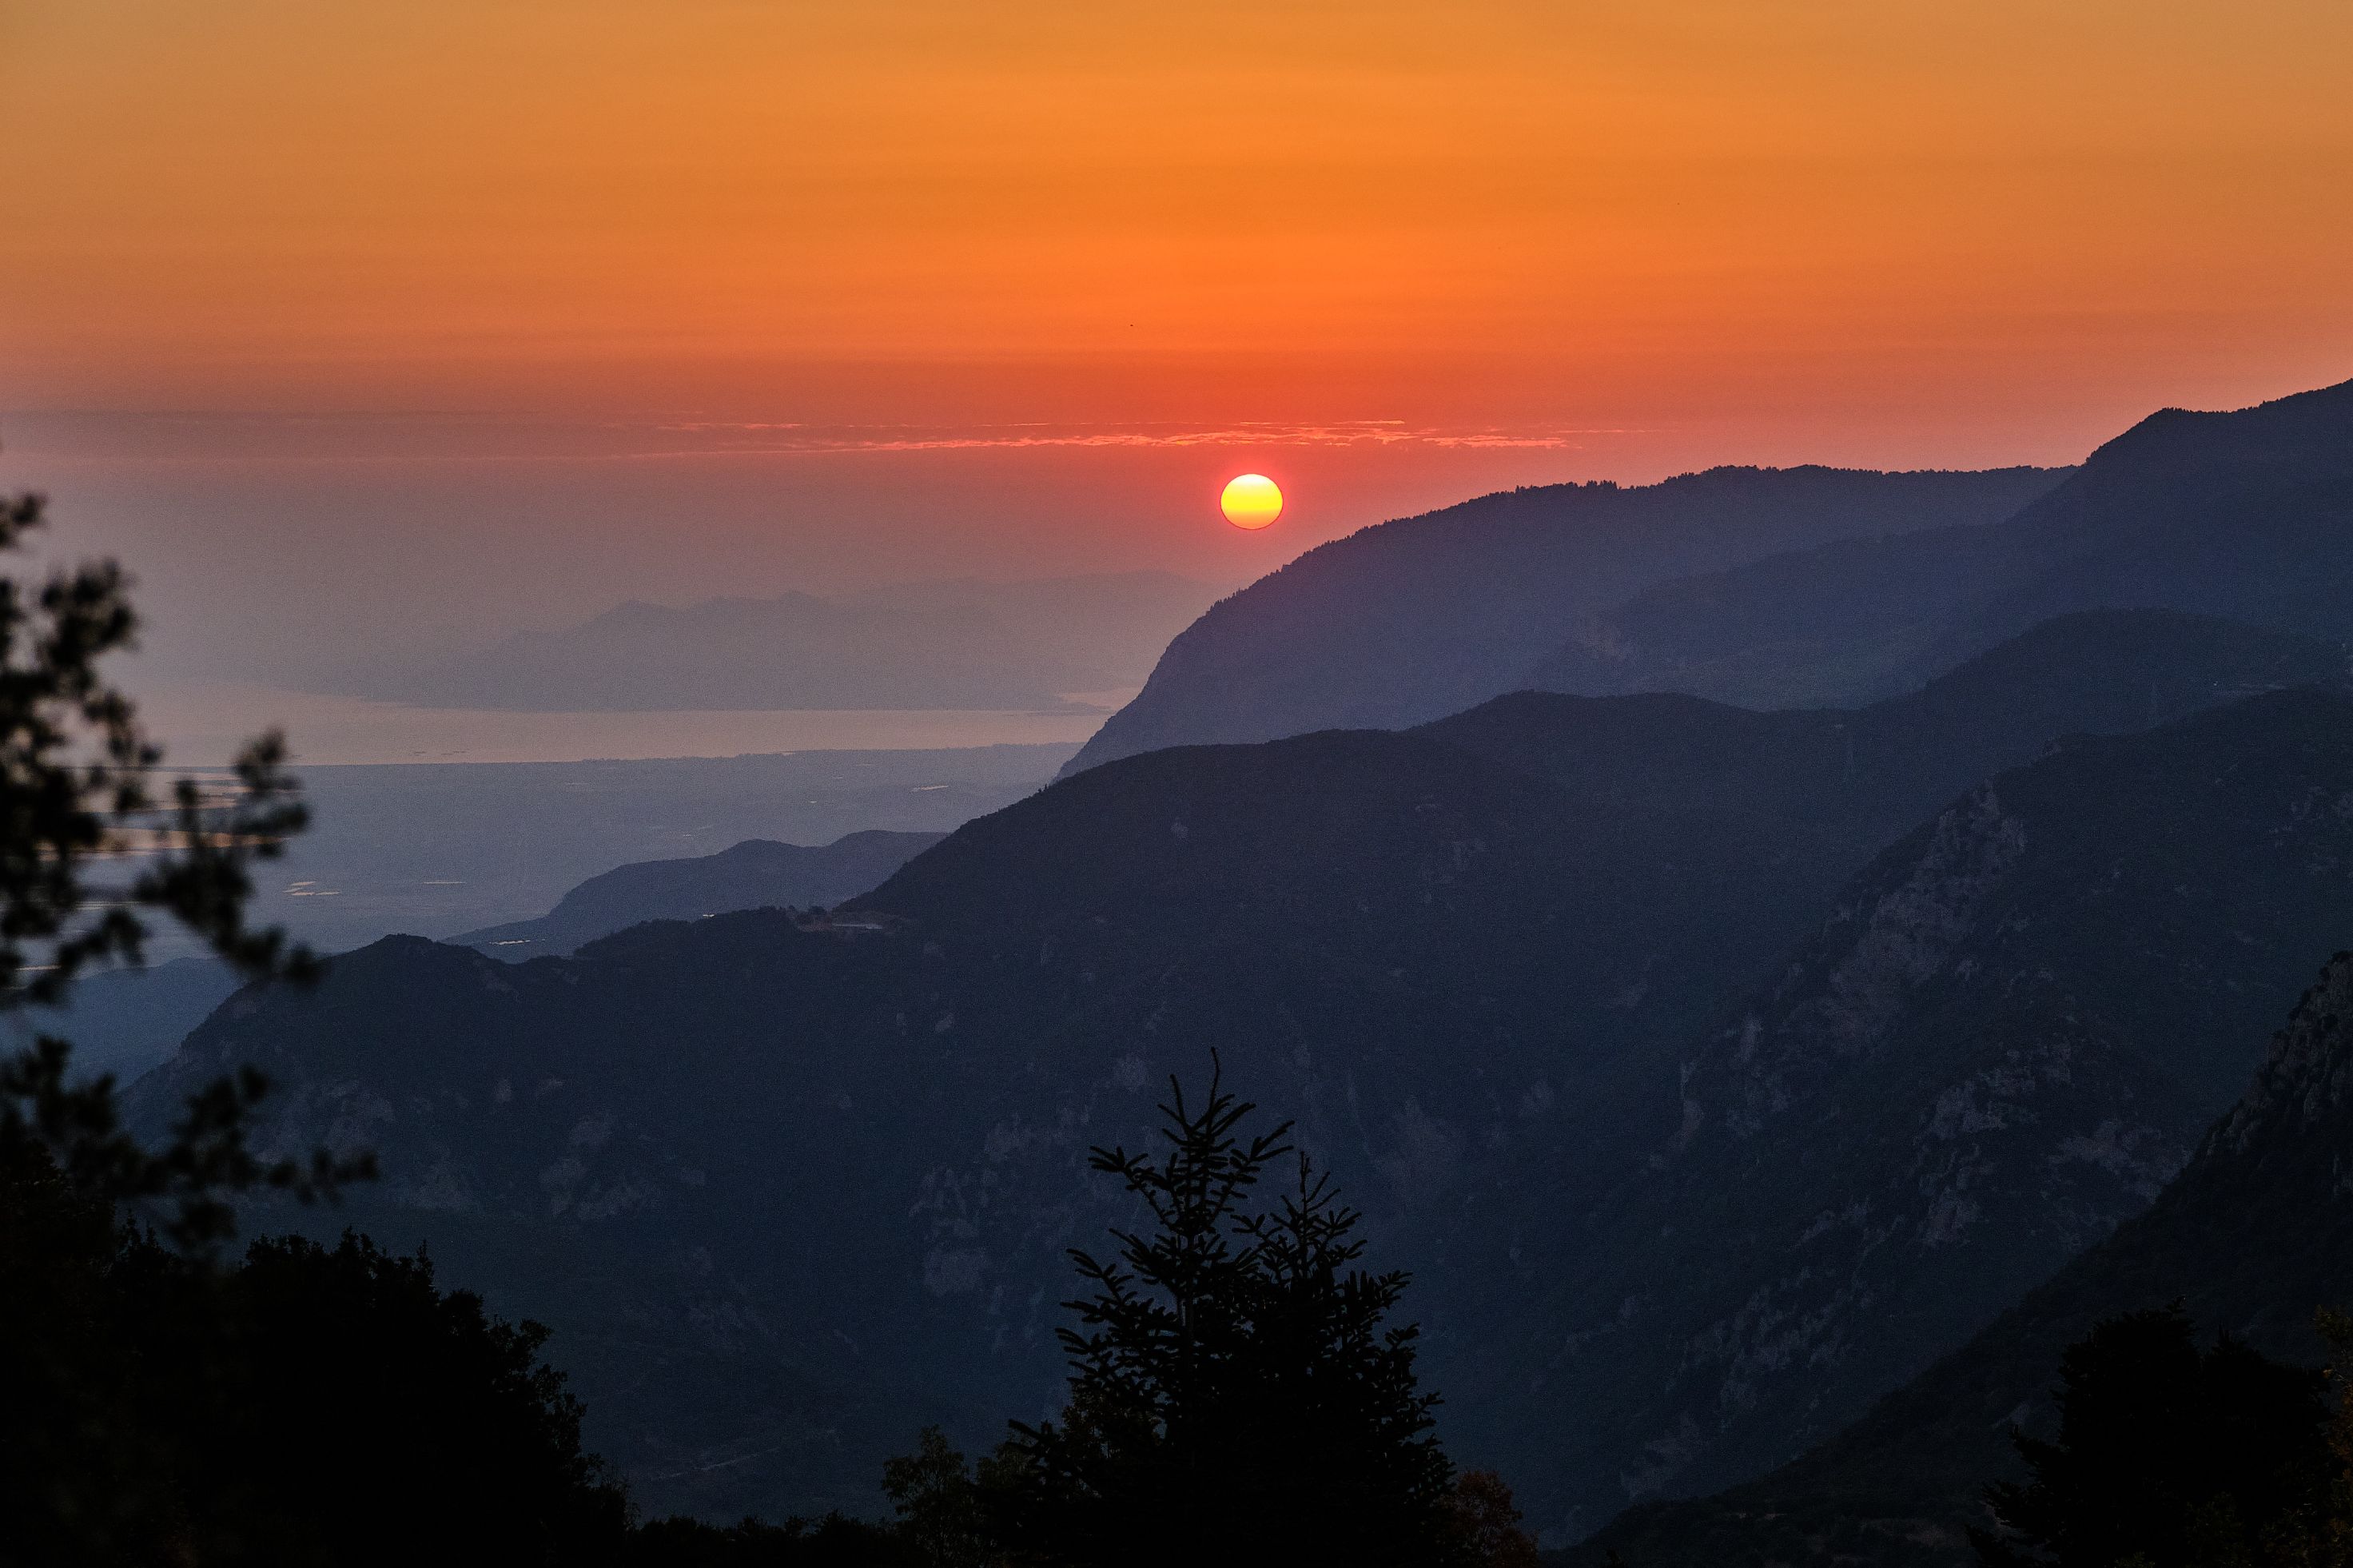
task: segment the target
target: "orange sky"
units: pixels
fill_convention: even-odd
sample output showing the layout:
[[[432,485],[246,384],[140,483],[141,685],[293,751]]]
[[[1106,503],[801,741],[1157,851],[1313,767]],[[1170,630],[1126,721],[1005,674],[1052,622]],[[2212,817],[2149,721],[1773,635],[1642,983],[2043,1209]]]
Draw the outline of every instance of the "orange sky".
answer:
[[[1898,356],[1965,384],[2098,354],[2246,372],[2229,341],[2346,353],[2353,252],[2353,8],[2333,0],[1779,3],[1181,5],[366,0],[0,0],[0,132],[9,186],[0,279],[10,403],[276,405],[327,387],[360,404],[546,396],[578,365],[734,366],[720,400],[755,399],[765,374],[800,361],[1109,358],[1148,380],[1153,355],[1206,353],[1282,384],[1293,355],[1403,363],[1498,353],[1526,366],[1498,401],[1536,409],[1560,367],[1605,367],[1666,405],[1717,355],[1817,384]]]
[[[512,437],[515,455],[639,459],[663,443],[755,448],[786,425],[878,456],[869,477],[780,475],[881,552],[806,556],[818,576],[890,575],[909,561],[1155,564],[1251,571],[1343,528],[1504,483],[1594,475],[1638,479],[1719,459],[1965,464],[2063,459],[2158,403],[2232,404],[2353,375],[2353,7],[2339,0],[1620,0],[1616,3],[779,4],[767,0],[0,0],[0,411],[15,411],[16,449],[67,489],[140,443],[26,444],[27,411],[474,410],[607,432]],[[1252,419],[1301,427],[1396,420],[1389,445],[1230,441],[1194,461],[1114,459],[1073,440],[1198,439]],[[1263,543],[1194,536],[1225,476],[1250,467],[1278,475],[1294,504]],[[1010,465],[906,467],[936,441],[997,443],[1044,421],[1059,433]],[[944,543],[920,521],[963,498],[977,530]],[[332,458],[311,432],[274,457]]]

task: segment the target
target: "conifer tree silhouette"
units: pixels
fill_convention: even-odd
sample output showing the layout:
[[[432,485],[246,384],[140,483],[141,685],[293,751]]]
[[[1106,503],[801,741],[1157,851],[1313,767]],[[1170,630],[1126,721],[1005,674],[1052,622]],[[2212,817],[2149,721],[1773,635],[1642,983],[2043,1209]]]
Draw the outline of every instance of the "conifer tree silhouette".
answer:
[[[1989,1486],[1986,1498],[2001,1529],[1969,1532],[1980,1562],[2000,1568],[2105,1568],[2126,1563],[2147,1568],[2224,1568],[2230,1564],[2334,1563],[2342,1559],[2305,1555],[2299,1543],[2327,1491],[2329,1452],[2318,1373],[2274,1361],[2226,1335],[2201,1351],[2189,1316],[2177,1307],[2127,1313],[2101,1322],[2063,1353],[2057,1400],[2062,1424],[2054,1442],[2012,1434],[2031,1479]]]
[[[999,1538],[1015,1563],[1040,1564],[1340,1562],[1426,1566],[1463,1560],[1466,1546],[1449,1502],[1453,1469],[1431,1432],[1436,1397],[1416,1386],[1414,1327],[1388,1323],[1409,1280],[1402,1271],[1366,1272],[1357,1215],[1290,1141],[1291,1123],[1246,1133],[1256,1107],[1226,1090],[1215,1066],[1207,1097],[1195,1106],[1173,1079],[1160,1159],[1097,1148],[1092,1167],[1118,1178],[1151,1216],[1148,1229],[1114,1231],[1116,1257],[1071,1254],[1091,1294],[1071,1303],[1080,1326],[1060,1331],[1073,1368],[1062,1420],[1013,1427],[998,1484],[984,1489]],[[1296,1177],[1271,1202],[1259,1202],[1268,1172],[1291,1160]]]
[[[159,797],[152,782],[162,753],[142,730],[131,698],[107,678],[102,662],[133,644],[138,625],[126,574],[111,561],[53,573],[37,587],[0,568],[0,1011],[62,1001],[88,968],[142,961],[153,916],[175,921],[244,978],[305,980],[317,973],[316,960],[274,929],[253,930],[244,920],[255,865],[275,858],[307,819],[275,732],[246,747],[226,793],[183,777]],[[44,1035],[24,1049],[0,1054],[0,1181],[39,1181],[50,1170],[77,1193],[107,1204],[158,1205],[169,1237],[185,1248],[213,1245],[233,1228],[225,1194],[268,1187],[314,1199],[374,1172],[367,1157],[260,1160],[247,1146],[248,1123],[268,1084],[251,1068],[206,1086],[164,1149],[146,1150],[121,1128],[111,1078],[73,1082],[69,1042]],[[20,551],[47,522],[41,497],[0,497],[0,554]]]

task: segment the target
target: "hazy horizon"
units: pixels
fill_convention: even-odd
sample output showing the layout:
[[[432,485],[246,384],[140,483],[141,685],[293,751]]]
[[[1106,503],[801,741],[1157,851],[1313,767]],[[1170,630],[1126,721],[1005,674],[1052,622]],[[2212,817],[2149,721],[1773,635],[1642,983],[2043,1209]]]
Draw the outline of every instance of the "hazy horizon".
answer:
[[[1606,480],[1634,485],[1725,465],[1940,470],[2064,466],[2160,405],[2238,406],[2318,384],[2276,375],[2210,379],[2209,394],[2119,391],[2031,431],[1829,437],[1815,429],[1742,429],[1729,419],[1691,428],[1442,427],[1398,420],[1273,427],[1205,426],[841,426],[761,432],[742,422],[688,424],[478,415],[91,411],[0,414],[0,473],[51,498],[53,554],[113,553],[138,574],[146,630],[137,664],[192,678],[345,692],[522,634],[571,628],[631,601],[677,606],[803,594],[835,600],[965,579],[998,585],[1156,573],[1202,584],[1206,605],[1324,543],[1372,525],[1524,486]],[[1256,533],[1226,526],[1213,506],[1223,476],[1250,468],[1282,475],[1288,505],[1279,524]]]
[[[580,621],[619,601],[824,594],[959,574],[1022,579],[1151,568],[1232,587],[1361,527],[1525,483],[1648,479],[1722,464],[1970,468],[2066,463],[2158,406],[2235,407],[2353,375],[2353,212],[2339,197],[2353,152],[2338,78],[2353,20],[2341,5],[1755,8],[1709,0],[1611,13],[1482,3],[1432,22],[1417,3],[1084,14],[1034,1],[997,7],[511,6],[45,4],[0,4],[0,137],[11,150],[12,221],[0,260],[0,482],[50,492],[61,546],[114,551],[142,575],[154,658],[177,671],[242,679],[427,657]],[[1271,474],[1289,504],[1261,534],[1226,526],[1215,497],[1241,471]]]
[[[0,0],[0,512],[12,519],[0,697],[0,1302],[29,1398],[0,1398],[0,1536],[47,1562],[557,1563],[661,1568],[1335,1562],[1377,1568],[2315,1560],[2353,1540],[2352,1422],[2298,1366],[2353,1373],[2353,6],[2345,0],[1195,0],[1140,6],[1055,0]]]

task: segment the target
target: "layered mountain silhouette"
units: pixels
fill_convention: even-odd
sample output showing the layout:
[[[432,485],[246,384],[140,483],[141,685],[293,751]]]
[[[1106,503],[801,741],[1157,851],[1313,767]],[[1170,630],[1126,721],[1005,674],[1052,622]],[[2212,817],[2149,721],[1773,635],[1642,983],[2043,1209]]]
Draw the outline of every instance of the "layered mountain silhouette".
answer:
[[[2244,691],[2335,676],[2334,648],[2173,615],[2082,616],[2043,628],[1915,696],[1854,714],[1748,714],[1676,696],[1511,698],[1414,732],[1328,731],[1261,745],[1177,748],[1096,767],[962,828],[822,923],[771,910],[649,924],[520,965],[408,938],[343,955],[318,991],[240,993],[133,1096],[148,1125],[222,1066],[254,1061],[278,1080],[265,1142],[374,1146],[388,1177],[322,1223],[429,1243],[448,1277],[562,1329],[553,1346],[647,1508],[729,1514],[869,1506],[875,1461],[927,1420],[986,1444],[1004,1416],[1043,1414],[1059,1390],[1065,1253],[1122,1214],[1085,1165],[1090,1145],[1147,1136],[1166,1074],[1198,1079],[1211,1049],[1335,1172],[1392,1261],[1409,1264],[1458,1455],[1504,1467],[1556,1532],[1599,1525],[1684,1408],[1676,1355],[1730,1299],[1796,1300],[1777,1229],[1827,1192],[1876,1194],[1885,1150],[1907,1147],[1926,1092],[1985,1064],[1945,1037],[1966,1020],[1953,965],[2013,962],[2006,940],[2080,921],[2128,959],[2061,964],[2001,1026],[2044,1030],[2063,999],[2090,1023],[2082,1091],[2036,1102],[2097,1137],[2103,1083],[2140,1095],[2116,1167],[2087,1156],[2057,1210],[2017,1191],[2021,1142],[1987,1154],[1989,1223],[1955,1226],[1990,1277],[2027,1282],[2147,1198],[2246,1058],[2240,1014],[2276,1016],[2296,983],[2272,962],[2343,916],[2320,886],[2284,898],[2274,884],[2353,846],[2329,803],[2353,788],[2343,697]],[[1893,1012],[1850,1060],[1852,1115],[1809,1163],[1803,1002],[1881,931],[1880,906],[1917,883],[1934,908],[1970,845],[2009,843],[2025,837],[1923,974],[1895,971]],[[1718,1021],[1757,1012],[1793,1106],[1736,1135],[1756,1096]],[[1597,1296],[1686,1253],[1696,1260],[1693,1315]],[[1662,1483],[1778,1460],[1763,1420],[1699,1447]],[[1837,1399],[1864,1402],[1916,1368],[1858,1331]],[[2146,837],[2189,895],[2138,872],[2090,907],[2068,875],[2137,858]],[[2004,1303],[1970,1297],[1921,1319],[1923,1358],[1957,1342]],[[1943,1255],[1899,1245],[1876,1290],[1933,1295]],[[1752,1186],[1755,1207],[1694,1205],[1704,1168]],[[2154,1014],[2198,1025],[2172,1057],[2133,1032]],[[2132,741],[2052,740],[2211,710]],[[2266,757],[2234,796],[2212,784],[2241,753]],[[1971,784],[2024,763],[1994,785],[1991,828]],[[1651,1214],[1689,1229],[1662,1244]]]
[[[2060,471],[2022,468],[1986,473],[1878,473],[1805,468],[1784,470],[1723,468],[1634,489],[1606,483],[1529,488],[1377,526],[1314,550],[1212,608],[1171,642],[1141,695],[1112,718],[1064,772],[1169,745],[1260,741],[1333,727],[1393,727],[1425,721],[1531,684],[1530,671],[1559,645],[1579,617],[1607,610],[1655,584],[1832,541],[1984,522],[2008,517],[2059,482]]]
[[[257,893],[255,912],[327,952],[347,950],[397,931],[438,936],[540,916],[583,881],[624,864],[707,856],[753,837],[821,847],[857,830],[941,833],[1040,789],[1075,749],[1067,745],[998,745],[922,750],[818,751],[713,758],[498,763],[438,763],[368,766],[303,766],[300,775],[314,820]]]
[[[2274,1355],[2314,1363],[2320,1356],[2311,1310],[2353,1300],[2353,1202],[2342,1173],[2353,1130],[2353,955],[2338,953],[2296,1006],[2245,1095],[2204,1137],[2192,1159],[2147,1211],[2073,1260],[1949,1356],[1874,1405],[1863,1418],[1788,1466],[1716,1497],[1633,1509],[1570,1560],[1600,1563],[1613,1549],[1630,1565],[1767,1561],[1795,1564],[1853,1562],[1957,1565],[1972,1561],[1964,1530],[1987,1523],[1978,1489],[2016,1470],[2006,1433],[2015,1425],[2048,1437],[2056,1422],[2051,1398],[2062,1351],[2106,1316],[2180,1302],[2207,1331],[2229,1331]]]
[[[1655,586],[1622,605],[1583,619],[1561,648],[1531,670],[1529,684],[1583,693],[1673,689],[1763,707],[1852,703],[1902,690],[2050,616],[2097,606],[2171,606],[2338,640],[2353,627],[2353,382],[2230,413],[2158,412],[2102,447],[2063,482],[2010,520],[1874,539],[1847,539]]]
[[[2034,756],[2055,738],[2079,733],[2122,733],[2155,726],[2228,700],[2288,687],[2350,687],[2345,646],[2174,611],[2090,611],[2054,618],[1906,694],[1858,710],[1754,711],[1673,693],[1601,700],[1524,691],[1422,728],[1419,732],[1554,779],[1575,791],[1585,809],[1631,811],[1669,797],[1835,827],[1861,845],[1854,866],[1971,783]]]
[[[1222,594],[1214,584],[1168,573],[1146,571],[1006,582],[962,578],[899,584],[839,596],[839,602],[855,608],[918,614],[976,609],[1015,632],[1043,667],[1057,692],[1088,692],[1141,686],[1169,641]]]
[[[723,598],[679,608],[631,601],[571,628],[518,634],[484,652],[436,668],[373,677],[362,694],[441,706],[543,710],[878,709],[1050,710],[1068,706],[1062,694],[1127,687],[1142,680],[1160,648],[1214,597],[1208,585],[1160,572],[1004,584],[965,580],[908,584],[836,599],[790,593],[773,599]]]
[[[174,959],[142,968],[95,972],[79,977],[67,1005],[58,1007],[18,1006],[0,1019],[6,1045],[23,1047],[45,1033],[73,1041],[72,1066],[84,1079],[108,1073],[125,1084],[168,1058],[189,1031],[238,988],[239,979],[226,965],[208,956]]]
[[[568,892],[546,916],[476,930],[447,940],[512,962],[546,954],[568,954],[585,942],[649,921],[694,920],[744,909],[828,907],[873,888],[920,851],[942,840],[944,834],[871,830],[849,835],[823,847],[805,847],[767,840],[747,840],[712,855],[628,864],[589,879]]]
[[[1521,1477],[1523,1489],[1589,1529],[1645,1494],[1708,1491],[1793,1458],[1989,1321],[2020,1295],[2150,1200],[2244,1081],[2266,1022],[2284,1014],[2308,973],[2306,963],[2353,919],[2353,700],[2306,689],[2261,696],[2136,736],[2078,739],[1972,790],[1880,857],[1840,892],[1820,929],[1676,1060],[1673,1121],[1640,1171],[1555,1236],[1548,1261],[1525,1249],[1511,1310],[1462,1328],[1492,1381],[1455,1380],[1496,1431],[1524,1432],[1555,1471]]]
[[[1409,725],[1522,687],[1597,695],[1670,689],[1757,708],[1855,706],[1899,694],[2052,616],[2097,607],[2169,607],[2341,641],[2352,631],[2353,383],[2230,413],[2158,412],[2102,447],[2080,470],[1953,475],[1717,469],[1641,489],[1567,486],[1514,492],[1367,530],[1316,550],[1212,608],[1173,642],[1142,693],[1104,725],[1065,773],[1158,746],[1269,738],[1336,725]]]

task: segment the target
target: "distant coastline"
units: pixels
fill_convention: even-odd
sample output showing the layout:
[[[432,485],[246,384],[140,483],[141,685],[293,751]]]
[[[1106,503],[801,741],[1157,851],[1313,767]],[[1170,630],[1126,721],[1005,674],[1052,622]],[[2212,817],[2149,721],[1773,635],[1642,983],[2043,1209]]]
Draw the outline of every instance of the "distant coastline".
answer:
[[[1099,728],[1123,692],[1072,694],[1088,705],[1052,711],[911,710],[708,710],[552,712],[428,708],[225,681],[153,681],[144,689],[142,711],[166,748],[167,762],[185,766],[216,766],[229,762],[242,739],[273,724],[289,731],[299,763],[316,766],[427,763],[554,763],[767,754],[814,750],[929,750],[1002,744],[1081,744]]]

